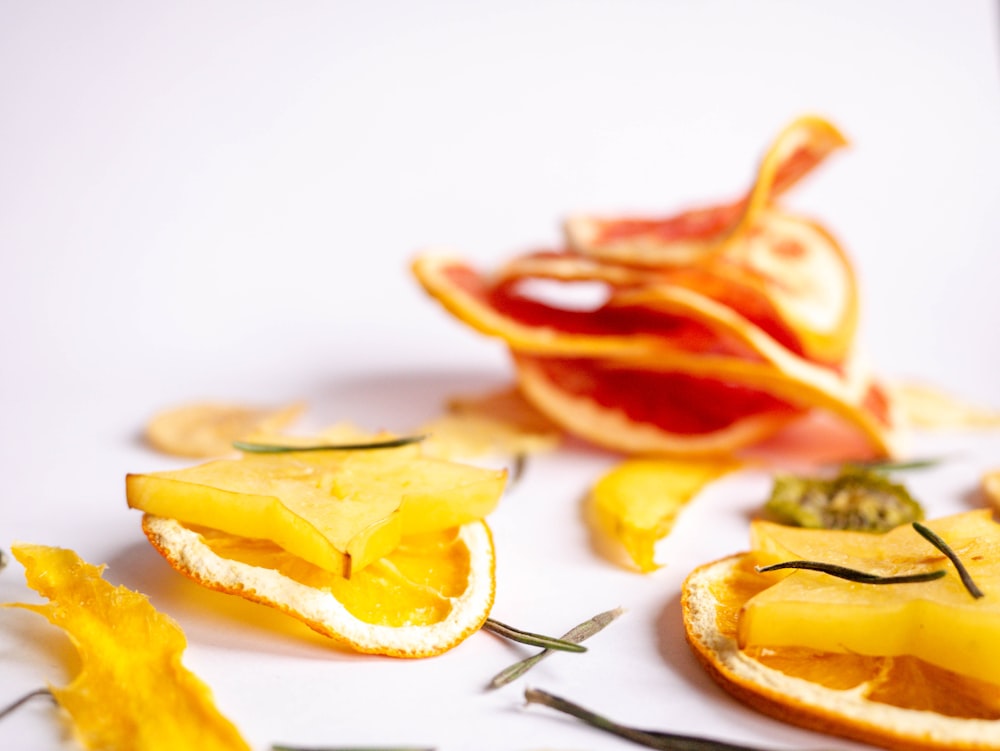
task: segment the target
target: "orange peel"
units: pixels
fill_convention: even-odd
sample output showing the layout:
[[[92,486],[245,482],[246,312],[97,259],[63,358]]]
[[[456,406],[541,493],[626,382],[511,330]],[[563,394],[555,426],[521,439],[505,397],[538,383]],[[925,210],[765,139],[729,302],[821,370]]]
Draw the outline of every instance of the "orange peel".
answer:
[[[338,643],[359,652],[406,658],[430,657],[448,651],[480,628],[490,613],[495,593],[495,559],[491,533],[484,522],[476,521],[451,530],[404,538],[393,552],[346,580],[292,555],[268,541],[244,538],[145,514],[142,528],[153,545],[174,569],[209,589],[238,596],[282,611]]]

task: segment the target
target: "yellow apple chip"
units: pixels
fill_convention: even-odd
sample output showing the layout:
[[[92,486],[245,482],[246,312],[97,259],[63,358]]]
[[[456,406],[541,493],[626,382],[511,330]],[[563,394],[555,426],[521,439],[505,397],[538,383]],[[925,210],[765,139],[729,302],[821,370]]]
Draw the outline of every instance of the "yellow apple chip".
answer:
[[[447,413],[422,426],[418,432],[427,436],[423,447],[427,454],[449,459],[472,458],[490,455],[526,455],[550,451],[559,445],[563,437],[563,432],[529,403],[514,386],[480,395],[457,397],[449,401]]]
[[[895,384],[892,388],[892,394],[898,405],[905,421],[914,426],[924,428],[979,428],[1000,427],[1000,410],[987,408],[961,399],[937,387],[923,383],[908,382]]]
[[[50,689],[54,697],[72,718],[75,735],[84,748],[111,751],[172,751],[186,749],[237,751],[250,748],[233,724],[215,708],[209,687],[180,663],[187,642],[181,629],[172,619],[154,609],[145,596],[121,586],[114,586],[102,578],[103,567],[86,563],[72,550],[36,545],[14,545],[13,554],[25,566],[27,583],[50,602],[43,605],[17,603],[13,604],[40,614],[65,631],[79,652],[82,670],[67,687]]]
[[[632,560],[642,572],[650,572],[658,567],[654,560],[655,543],[669,534],[679,513],[706,485],[739,467],[739,462],[727,459],[682,460],[656,459],[630,459],[616,466],[599,479],[592,491],[596,520],[604,531],[622,544]]]
[[[154,416],[146,427],[146,437],[150,445],[163,453],[190,458],[205,458],[222,456],[233,452],[232,442],[253,436],[257,433],[267,433],[278,432],[298,418],[304,408],[304,404],[298,403],[275,409],[255,407],[236,404],[204,402],[181,406],[164,411]]]

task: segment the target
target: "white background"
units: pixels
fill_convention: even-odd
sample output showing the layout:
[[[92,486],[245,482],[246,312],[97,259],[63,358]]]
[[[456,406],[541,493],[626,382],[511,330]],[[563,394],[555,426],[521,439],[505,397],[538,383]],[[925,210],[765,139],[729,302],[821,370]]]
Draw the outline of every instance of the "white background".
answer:
[[[171,573],[142,539],[137,514],[124,508],[123,475],[177,464],[146,449],[137,437],[150,413],[202,397],[276,404],[304,398],[314,427],[350,417],[372,428],[404,429],[437,412],[444,396],[504,383],[510,374],[501,346],[471,333],[426,298],[409,275],[408,262],[421,247],[449,245],[487,268],[516,251],[558,244],[560,221],[572,211],[659,213],[736,196],[748,185],[762,150],[784,123],[807,111],[831,117],[853,142],[789,197],[789,204],[826,222],[852,255],[863,287],[862,347],[885,376],[919,377],[986,404],[1000,405],[1000,52],[997,7],[988,2],[744,2],[560,1],[54,3],[0,1],[0,454],[3,470],[0,547],[17,540],[72,546],[90,561],[110,563],[108,578],[143,591],[183,624],[191,644],[185,662],[212,685],[220,705],[258,750],[278,741],[305,744],[436,744],[440,749],[624,748],[628,745],[519,702],[520,685],[486,695],[480,685],[522,651],[480,634],[440,659],[412,662],[353,657],[260,608],[201,591]],[[529,681],[633,723],[788,748],[844,746],[754,714],[726,698],[698,671],[679,634],[676,591],[691,566],[744,546],[747,520],[769,489],[767,476],[747,473],[707,492],[658,550],[666,568],[647,578],[619,569],[591,550],[579,500],[612,456],[575,450],[535,463],[493,519],[500,561],[497,618],[555,633],[619,603],[630,609],[583,657],[561,656],[543,663]],[[0,611],[0,704],[48,680],[64,684],[76,669],[68,642],[32,613]],[[967,507],[979,471],[1000,460],[996,436],[920,436],[917,449],[952,451],[955,462],[914,480],[932,512]],[[57,748],[64,731],[43,702],[0,724],[0,747]],[[15,564],[0,576],[0,601],[32,599]]]

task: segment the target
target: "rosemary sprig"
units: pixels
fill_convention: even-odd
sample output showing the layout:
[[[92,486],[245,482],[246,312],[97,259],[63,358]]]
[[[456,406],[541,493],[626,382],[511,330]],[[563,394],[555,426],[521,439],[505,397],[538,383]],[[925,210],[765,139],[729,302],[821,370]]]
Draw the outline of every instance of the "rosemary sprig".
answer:
[[[526,689],[524,698],[528,704],[539,704],[575,717],[593,727],[649,748],[670,751],[760,751],[756,748],[715,740],[651,730],[645,730],[622,725],[571,702],[538,689]]]
[[[394,448],[404,446],[426,440],[426,435],[414,435],[389,439],[355,443],[333,444],[326,444],[302,446],[270,444],[240,441],[234,441],[232,445],[238,450],[250,453],[287,453],[300,452],[333,451],[368,450]]]
[[[14,701],[10,704],[0,709],[0,720],[4,719],[25,704],[35,698],[44,696],[54,700],[54,697],[48,688],[41,688],[32,691],[22,696]]]
[[[888,472],[930,468],[936,466],[944,461],[944,458],[938,457],[929,457],[927,458],[908,460],[895,460],[879,459],[864,461],[854,461],[850,462],[845,466],[854,467],[859,467],[872,470]]]
[[[839,565],[816,561],[798,560],[792,560],[764,566],[755,566],[756,571],[760,573],[785,569],[804,569],[823,573],[854,582],[870,584],[894,584],[926,582],[938,579],[946,575],[945,570],[938,570],[916,574],[887,576],[882,576]]]
[[[386,747],[381,746],[377,747],[343,746],[304,747],[298,746],[276,745],[271,745],[271,751],[436,751],[434,747],[424,746],[410,746],[400,747],[396,746]]]
[[[493,619],[487,619],[483,624],[482,629],[502,637],[521,643],[548,649],[578,653],[586,652],[587,648],[573,642],[524,631],[507,625]]]
[[[579,643],[596,634],[602,630],[625,611],[621,607],[603,612],[577,625],[564,634],[561,639],[568,642]],[[494,689],[504,686],[520,677],[542,660],[553,653],[552,649],[546,648],[540,652],[516,663],[501,671],[487,684],[487,688]]]
[[[919,522],[913,522],[912,527],[950,560],[957,570],[963,584],[972,596],[977,599],[983,597],[984,593],[975,583],[959,557],[951,547],[935,532]]]

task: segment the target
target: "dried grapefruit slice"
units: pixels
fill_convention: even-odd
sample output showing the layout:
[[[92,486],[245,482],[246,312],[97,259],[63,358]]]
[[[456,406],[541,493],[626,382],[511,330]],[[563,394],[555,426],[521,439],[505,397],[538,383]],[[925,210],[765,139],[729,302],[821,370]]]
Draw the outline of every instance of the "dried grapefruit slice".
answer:
[[[310,564],[267,541],[249,539],[146,514],[142,526],[149,540],[173,568],[206,587],[276,608],[332,639],[359,652],[409,658],[434,656],[450,649],[478,630],[489,614],[495,594],[495,560],[491,535],[485,523],[478,521],[445,531],[405,537],[395,551],[347,579]]]
[[[949,749],[1000,749],[1000,701],[996,683],[950,671],[911,656],[865,656],[855,652],[839,654],[798,647],[740,650],[738,640],[740,609],[775,581],[753,569],[759,559],[751,554],[740,554],[697,568],[685,581],[682,593],[682,609],[686,635],[697,659],[720,685],[744,703],[783,721],[891,749],[930,751]],[[881,587],[877,599],[891,597]],[[973,602],[966,592],[962,600]],[[873,586],[857,584],[857,589]],[[892,585],[906,587],[926,585]]]
[[[684,373],[658,373],[609,367],[587,361],[534,357],[516,353],[515,361],[519,386],[526,397],[565,429],[597,445],[623,452],[687,455],[725,454],[758,442],[775,433],[801,414],[800,410],[762,391],[736,386],[716,378],[692,376]]]
[[[858,369],[836,387],[796,379],[768,365],[727,358],[701,358],[697,369],[675,369],[669,362],[650,360],[627,362],[540,357],[514,353],[519,385],[528,400],[567,430],[599,445],[619,451],[691,454],[718,453],[748,446],[772,435],[808,409],[823,409],[860,431],[876,455],[897,455],[901,448],[896,416],[891,402],[880,385]]]
[[[834,151],[846,144],[846,139],[830,122],[815,116],[803,116],[790,124],[776,137],[761,162],[754,184],[745,198],[727,204],[688,211],[664,219],[630,218],[608,219],[585,215],[573,217],[567,220],[565,228],[568,245],[578,252],[611,261],[646,267],[695,264],[709,254],[740,238],[756,221],[759,214],[774,198],[788,190]]]

